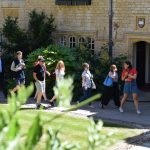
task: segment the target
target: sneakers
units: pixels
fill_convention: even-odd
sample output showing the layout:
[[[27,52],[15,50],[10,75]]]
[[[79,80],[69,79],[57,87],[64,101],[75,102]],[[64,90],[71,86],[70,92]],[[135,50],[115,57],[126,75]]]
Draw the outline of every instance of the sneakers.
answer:
[[[52,101],[49,102],[52,107],[54,107],[54,102],[50,102]]]
[[[138,110],[136,112],[138,115],[142,113],[140,112],[142,111]]]
[[[90,103],[88,106],[91,108],[94,108],[94,106]]]
[[[42,104],[36,104],[36,109],[40,109],[41,105]]]
[[[124,112],[122,107],[119,107],[119,110],[122,114]]]
[[[100,108],[104,109],[104,106],[101,102],[99,105]]]

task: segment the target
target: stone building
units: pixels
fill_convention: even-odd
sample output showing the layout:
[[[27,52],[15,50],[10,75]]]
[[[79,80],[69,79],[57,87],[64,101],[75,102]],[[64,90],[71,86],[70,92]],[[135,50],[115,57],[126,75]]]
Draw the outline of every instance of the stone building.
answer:
[[[28,26],[28,13],[35,9],[38,11],[43,11],[49,14],[53,14],[55,18],[55,23],[57,27],[57,30],[55,34],[56,42],[60,44],[69,46],[73,47],[83,42],[88,39],[91,50],[95,52],[95,53],[100,51],[103,44],[108,42],[108,33],[109,29],[108,24],[108,16],[109,0],[0,0],[0,27],[1,29],[5,17],[9,16],[18,17],[20,26],[26,29]],[[150,0],[113,0],[113,56],[121,54],[126,54],[131,61],[133,62],[134,66],[138,68],[139,75],[138,82],[144,85],[150,83]]]

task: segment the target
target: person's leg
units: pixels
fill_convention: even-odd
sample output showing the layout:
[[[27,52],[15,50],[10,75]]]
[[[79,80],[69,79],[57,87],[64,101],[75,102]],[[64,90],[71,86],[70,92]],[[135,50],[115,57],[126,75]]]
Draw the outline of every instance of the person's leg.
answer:
[[[42,95],[45,101],[47,101],[48,100],[46,94],[46,83],[47,82],[43,81],[43,94]]]
[[[35,100],[37,97],[37,93],[38,95],[37,89],[34,97]]]
[[[50,102],[54,102],[54,101],[56,98],[55,94],[51,99]]]
[[[79,103],[80,102],[84,101],[87,97],[88,93],[87,94],[88,90],[87,92],[88,89],[86,89],[82,88],[83,92],[83,96],[79,99]]]
[[[139,104],[138,99],[138,94],[137,93],[133,93],[132,95],[133,97],[135,108],[137,113],[140,114],[141,112],[139,110],[139,106],[138,102]]]
[[[15,92],[19,90],[20,86],[21,82],[20,84],[20,79],[15,79],[16,85],[12,90],[9,91],[11,92]]]
[[[104,108],[104,105],[108,105],[109,101],[112,96],[111,95],[111,88],[109,87],[105,87],[102,97],[102,104]]]
[[[37,108],[39,106],[41,102],[42,92],[43,91],[39,91],[38,93],[37,91],[37,102],[36,100]]]
[[[120,104],[120,109],[119,107],[120,112],[123,112],[123,106],[128,97],[128,94],[126,93],[124,93],[123,97]]]
[[[42,84],[39,82],[35,82],[36,87],[37,91],[36,105],[37,109],[41,108],[40,107],[41,100],[43,92],[42,94]]]
[[[90,98],[91,96],[92,89],[90,88],[88,88],[87,94],[87,98],[86,99]],[[92,102],[88,104],[90,105],[89,106],[93,107],[92,106]]]
[[[45,92],[43,92],[43,95],[42,95],[45,101],[47,100],[47,97]]]
[[[119,90],[118,83],[114,83],[114,85],[112,91],[112,97],[116,106],[119,107],[120,105],[119,94]]]

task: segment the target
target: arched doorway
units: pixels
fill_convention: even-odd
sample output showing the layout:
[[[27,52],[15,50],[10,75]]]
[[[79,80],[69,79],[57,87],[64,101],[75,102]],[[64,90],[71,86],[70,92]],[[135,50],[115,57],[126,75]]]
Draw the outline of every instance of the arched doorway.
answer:
[[[138,75],[137,80],[138,86],[141,88],[149,88],[150,90],[150,43],[144,41],[140,41],[140,42],[135,43],[134,47],[135,53],[134,52],[135,60],[135,65],[138,71]]]

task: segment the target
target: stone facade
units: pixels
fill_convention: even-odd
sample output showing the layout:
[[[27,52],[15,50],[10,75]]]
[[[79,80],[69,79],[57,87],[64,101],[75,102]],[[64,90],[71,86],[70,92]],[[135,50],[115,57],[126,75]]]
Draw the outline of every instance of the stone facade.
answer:
[[[78,41],[81,37],[85,38],[90,37],[94,45],[93,50],[94,48],[96,52],[100,51],[103,44],[108,42],[108,33],[109,29],[108,24],[108,12],[109,0],[92,0],[91,5],[72,6],[68,6],[56,5],[54,0],[0,0],[0,29],[3,23],[6,16],[11,16],[18,17],[20,25],[24,28],[28,28],[28,13],[35,9],[38,11],[44,11],[48,14],[53,14],[55,18],[55,23],[57,27],[56,38],[57,42],[60,42],[60,37],[66,36],[63,42],[69,45],[70,37],[75,37],[76,44],[80,41]],[[140,41],[145,41],[148,48],[149,47],[150,39],[150,25],[149,27],[150,19],[150,0],[113,0],[113,10],[114,14],[113,19],[113,56],[121,54],[126,54],[132,61],[136,66],[136,53],[135,55],[136,47],[136,43]],[[150,54],[148,49],[146,54]],[[150,60],[150,56],[146,59]]]

